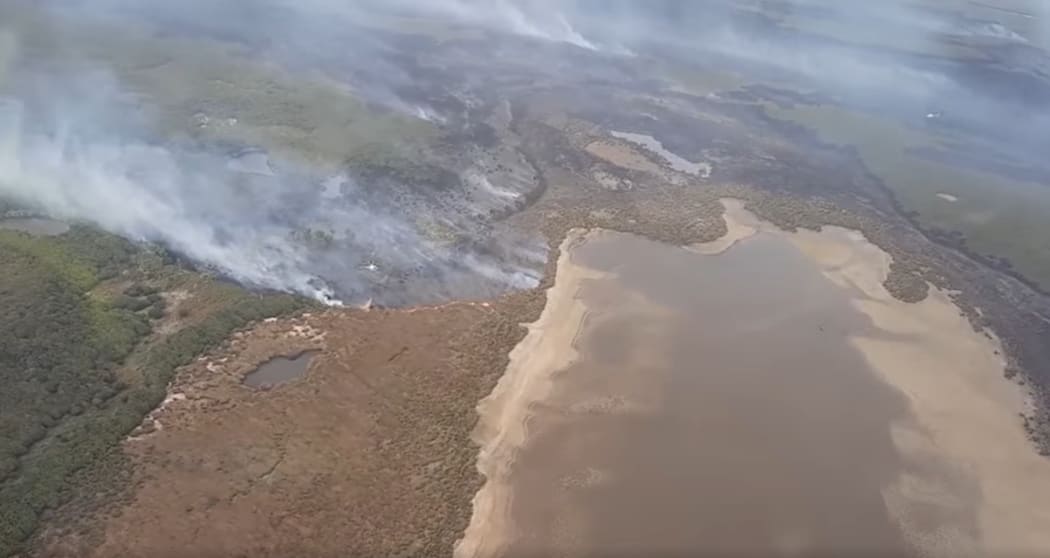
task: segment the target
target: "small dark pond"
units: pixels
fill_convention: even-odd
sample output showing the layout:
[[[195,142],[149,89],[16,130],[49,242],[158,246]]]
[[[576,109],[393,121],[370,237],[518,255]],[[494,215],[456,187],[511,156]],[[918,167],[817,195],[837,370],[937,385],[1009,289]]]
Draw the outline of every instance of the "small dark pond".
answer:
[[[320,351],[312,350],[303,352],[293,357],[275,357],[264,363],[255,370],[246,375],[243,381],[245,385],[256,388],[279,385],[303,377],[313,359]]]

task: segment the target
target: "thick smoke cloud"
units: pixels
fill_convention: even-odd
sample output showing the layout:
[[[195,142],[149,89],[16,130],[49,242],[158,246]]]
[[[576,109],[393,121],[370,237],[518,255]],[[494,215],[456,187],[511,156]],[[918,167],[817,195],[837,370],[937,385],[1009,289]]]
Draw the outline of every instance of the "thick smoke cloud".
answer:
[[[388,206],[372,206],[354,182],[343,176],[321,177],[272,169],[266,154],[250,151],[232,159],[209,153],[180,152],[124,137],[100,134],[95,113],[86,119],[63,115],[54,117],[59,127],[35,131],[25,123],[23,104],[9,99],[0,104],[0,193],[57,218],[88,221],[131,238],[161,242],[175,251],[248,284],[303,293],[327,302],[336,302],[339,296],[352,296],[358,301],[375,296],[390,304],[473,295],[503,288],[526,288],[537,284],[538,274],[530,268],[511,264],[497,254],[455,249],[423,237],[413,223],[415,216],[397,213]],[[418,297],[383,285],[392,274],[418,274]],[[543,262],[543,251],[534,247],[531,253],[521,245],[518,259],[535,267]]]
[[[275,208],[267,206],[274,196],[255,196],[250,200],[237,200],[236,190],[215,183],[225,172],[220,162],[206,156],[194,161],[181,159],[163,147],[100,137],[95,130],[86,130],[74,120],[64,120],[61,128],[42,133],[26,133],[22,105],[16,101],[5,101],[0,108],[0,191],[17,201],[62,219],[91,221],[104,228],[135,239],[161,241],[173,249],[249,283],[307,293],[320,298],[332,297],[332,293],[304,271],[306,254],[290,242],[288,228],[262,217],[254,219],[242,215],[246,208],[264,215]]]
[[[89,222],[131,238],[157,242],[247,284],[308,294],[325,302],[338,302],[339,296],[350,296],[356,303],[373,297],[385,303],[432,301],[535,286],[545,256],[541,244],[514,243],[505,253],[453,247],[422,235],[415,223],[426,216],[407,214],[388,203],[376,204],[351,178],[337,174],[326,177],[279,166],[260,151],[247,151],[232,157],[206,152],[183,151],[108,132],[99,122],[123,117],[111,113],[107,118],[97,107],[86,113],[63,112],[59,102],[48,118],[55,126],[29,126],[22,102],[9,99],[0,103],[0,194],[57,218]],[[447,230],[465,232],[467,225],[446,219]],[[104,79],[94,78],[90,89],[105,93]],[[81,99],[66,110],[83,111],[86,103]]]
[[[546,254],[540,240],[499,237],[476,219],[476,214],[514,206],[525,189],[522,176],[488,177],[467,163],[454,169],[470,196],[406,204],[383,198],[372,185],[354,178],[353,168],[323,170],[281,160],[248,143],[224,148],[156,136],[149,99],[137,99],[105,61],[85,58],[75,70],[38,68],[20,50],[17,21],[0,35],[0,195],[60,218],[87,221],[132,238],[155,241],[245,283],[307,294],[323,300],[376,298],[394,304],[485,294],[535,285]],[[718,65],[791,82],[863,106],[916,118],[940,108],[974,129],[991,130],[1024,153],[1046,138],[1050,112],[1037,93],[1004,103],[1005,93],[1032,89],[1013,84],[1019,73],[976,73],[966,62],[947,62],[916,53],[934,52],[946,37],[985,36],[1003,56],[1032,52],[1029,37],[1004,22],[971,20],[901,2],[780,2],[637,0],[211,0],[56,0],[21,4],[37,20],[60,22],[68,30],[94,25],[147,25],[156,33],[232,43],[293,73],[322,69],[369,102],[442,126],[460,125],[470,101],[456,100],[455,110],[433,106],[402,93],[431,88],[403,59],[414,48],[396,33],[372,32],[405,15],[423,22],[447,22],[482,32],[488,42],[511,36],[558,45],[601,60],[620,58],[644,66],[646,59],[669,55],[704,66]],[[833,16],[839,29],[864,31],[854,44],[798,24]],[[1050,69],[1042,52],[1034,61]],[[59,30],[52,42],[67,40]]]
[[[10,30],[0,34],[0,85],[12,93],[0,96],[0,197],[60,219],[90,222],[130,238],[158,242],[199,263],[250,285],[302,293],[327,302],[368,300],[390,304],[438,301],[453,297],[489,296],[505,289],[534,287],[546,256],[537,239],[505,238],[495,240],[462,205],[451,209],[445,204],[402,204],[379,197],[342,171],[277,160],[249,145],[215,149],[210,146],[158,137],[150,125],[155,118],[148,101],[142,106],[101,63],[76,64],[76,71],[46,72],[19,58],[18,42]],[[388,74],[389,82],[372,84],[374,94],[392,90],[408,77]],[[127,6],[115,1],[111,13],[93,12],[96,19],[126,17]],[[426,109],[390,96],[382,100],[411,112]],[[60,16],[75,18],[76,4]],[[428,234],[428,229],[441,231],[440,239]],[[193,14],[181,10],[176,15],[185,19]],[[372,52],[378,47],[357,41]]]

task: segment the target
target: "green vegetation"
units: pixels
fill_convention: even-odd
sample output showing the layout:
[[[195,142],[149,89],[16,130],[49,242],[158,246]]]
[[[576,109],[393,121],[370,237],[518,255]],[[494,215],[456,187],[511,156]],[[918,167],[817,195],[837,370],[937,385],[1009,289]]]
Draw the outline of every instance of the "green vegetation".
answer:
[[[1028,0],[990,0],[986,2],[967,0],[886,0],[873,9],[858,11],[831,0],[807,0],[795,4],[806,9],[785,10],[783,4],[775,3],[776,10],[761,2],[749,9],[774,18],[782,28],[833,40],[859,48],[877,49],[889,54],[904,54],[976,62],[989,61],[993,59],[985,49],[980,38],[971,37],[961,40],[953,34],[952,22],[962,22],[964,18],[980,21],[999,21],[1034,43],[1047,49],[1050,41],[1039,26],[1038,18],[1024,17],[1025,13],[1039,13],[1034,1]],[[939,22],[934,25],[927,19],[939,18]]]
[[[126,20],[116,24],[77,22],[76,26],[48,17],[38,8],[22,5],[0,8],[0,21],[9,21],[20,33],[20,64],[37,68],[48,67],[71,74],[107,67],[119,81],[120,90],[133,94],[150,107],[158,133],[164,136],[186,136],[206,141],[263,147],[278,157],[314,164],[340,165],[356,154],[389,151],[392,146],[438,138],[438,130],[427,121],[368,107],[345,85],[311,70],[295,73],[271,63],[264,62],[240,45],[197,38],[187,39],[158,33]]]
[[[1044,289],[1050,289],[1050,224],[1050,191],[1044,186],[926,160],[910,152],[911,148],[938,146],[945,139],[926,131],[907,127],[898,123],[831,106],[797,106],[789,110],[767,105],[766,110],[771,116],[800,123],[816,130],[827,141],[855,146],[869,169],[890,188],[904,210],[910,212],[924,229],[945,237],[954,237],[975,253],[994,261],[1003,262]],[[937,194],[949,194],[958,200],[950,201]]]
[[[0,231],[0,362],[0,520],[0,557],[18,552],[38,526],[41,516],[77,495],[115,495],[122,475],[118,444],[165,396],[166,387],[177,369],[251,321],[294,311],[307,303],[293,296],[252,294],[236,286],[196,276],[163,263],[157,254],[118,238],[84,227],[74,227],[69,233],[54,237],[34,237],[18,232]],[[214,303],[200,310],[194,323],[165,336],[151,333],[151,321],[165,316],[165,303],[156,286],[169,287],[183,283],[192,284],[197,297]],[[135,282],[113,295],[113,287],[130,279]]]
[[[676,85],[678,89],[686,93],[699,96],[703,96],[713,93],[737,89],[748,84],[747,80],[739,74],[712,68],[698,68],[676,63],[664,63],[660,69],[663,76]]]
[[[398,33],[426,36],[431,38],[440,43],[457,40],[484,39],[486,35],[481,27],[458,24],[437,18],[429,18],[407,15],[388,14],[378,11],[354,23],[373,29]]]
[[[917,26],[908,28],[903,22],[885,21],[873,23],[869,17],[850,16],[847,12],[835,18],[807,18],[795,16],[787,18],[782,24],[787,28],[842,42],[860,48],[873,48],[889,53],[918,55],[979,62],[989,60],[989,56],[977,45],[952,41],[947,37],[938,37]]]
[[[0,352],[0,372],[3,376],[4,388],[0,393],[0,479],[16,470],[16,459],[26,453],[32,445],[42,439],[51,426],[87,401],[108,399],[114,392],[115,377],[113,370],[148,330],[148,324],[126,309],[109,307],[91,300],[84,294],[96,284],[103,267],[81,257],[75,259],[68,246],[43,238],[34,238],[16,233],[0,233],[0,263],[5,271],[0,277],[0,309],[3,346]],[[113,259],[128,258],[127,249],[112,252]],[[82,374],[85,369],[99,371],[89,376]]]
[[[460,178],[456,173],[435,164],[420,161],[421,157],[408,157],[403,153],[378,146],[372,146],[347,159],[348,166],[354,169],[356,176],[362,179],[366,186],[385,178],[396,183],[407,184],[435,191],[448,190],[459,184]]]

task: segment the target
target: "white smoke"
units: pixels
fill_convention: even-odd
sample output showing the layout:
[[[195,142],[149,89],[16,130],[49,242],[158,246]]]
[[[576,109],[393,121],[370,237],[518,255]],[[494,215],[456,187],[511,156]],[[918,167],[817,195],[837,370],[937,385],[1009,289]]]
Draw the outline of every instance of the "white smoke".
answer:
[[[355,0],[348,2],[339,2],[331,0],[306,0],[304,4],[358,20],[367,19],[369,11],[382,10],[398,10],[412,15],[431,14],[442,18],[533,38],[570,44],[589,50],[597,50],[597,46],[574,28],[561,8],[567,3],[551,0]],[[302,6],[303,1],[289,1],[289,5]]]
[[[134,239],[164,242],[175,250],[249,284],[304,293],[326,302],[335,300],[332,292],[316,278],[302,271],[305,267],[304,252],[289,241],[287,228],[257,220],[249,227],[238,227],[233,212],[245,206],[235,205],[230,190],[205,171],[194,172],[165,148],[133,142],[108,141],[84,134],[72,125],[50,134],[25,132],[21,104],[13,99],[0,103],[0,194],[45,211],[56,218],[94,222],[106,229]],[[225,224],[235,228],[235,242],[223,242]]]
[[[12,101],[0,103],[0,196],[12,197],[63,218],[87,220],[129,237],[157,241],[242,281],[328,299],[334,291],[365,296],[399,282],[413,288],[411,276],[427,275],[440,297],[476,292],[477,280],[509,286],[532,286],[537,280],[536,266],[508,264],[520,247],[489,247],[471,220],[493,208],[511,207],[523,190],[468,170],[463,174],[468,189],[490,196],[483,203],[427,192],[435,200],[400,206],[382,189],[360,188],[348,177],[312,176],[304,169],[268,171],[268,156],[261,153],[233,164],[213,146],[181,145],[169,138],[136,134],[127,114],[107,106],[107,98],[120,98],[121,86],[86,86],[63,96],[77,78],[62,74],[44,88],[6,87],[19,51],[11,35],[0,32],[0,93],[25,100],[25,108]],[[655,52],[681,54],[683,59],[765,67],[793,75],[816,90],[880,99],[890,93],[922,113],[949,100],[962,108],[981,107],[943,66],[915,63],[898,54],[845,48],[842,44],[788,36],[767,37],[734,23],[734,4],[728,2],[495,0],[258,0],[251,2],[192,0],[174,3],[156,0],[66,0],[48,3],[51,16],[66,22],[60,29],[85,28],[83,17],[113,14],[111,29],[129,21],[155,23],[154,32],[246,45],[253,55],[282,67],[332,70],[329,76],[345,80],[362,98],[452,129],[464,110],[429,98],[430,93],[441,95],[414,65],[428,53],[414,57],[391,31],[391,15],[409,15],[408,23],[429,18],[484,29],[494,52],[520,52],[499,48],[507,33],[612,54],[637,54],[641,63]],[[921,50],[954,24],[895,2],[862,11],[863,2],[843,2],[838,12],[861,10],[857,17],[877,31],[894,29],[896,45]],[[584,52],[549,61],[553,49],[536,49],[536,58],[518,60],[549,72],[575,72]],[[470,56],[476,78],[488,53],[463,50],[450,63]],[[425,71],[432,72],[447,60],[431,60]],[[413,87],[423,92],[416,98],[402,92]],[[252,149],[240,143],[229,150]],[[420,191],[405,187],[409,198]],[[513,49],[526,42],[508,41]]]

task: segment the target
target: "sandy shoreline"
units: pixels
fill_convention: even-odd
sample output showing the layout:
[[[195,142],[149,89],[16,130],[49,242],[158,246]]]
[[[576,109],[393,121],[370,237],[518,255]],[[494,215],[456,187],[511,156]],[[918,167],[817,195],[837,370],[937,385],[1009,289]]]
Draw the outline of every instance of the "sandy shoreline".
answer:
[[[944,292],[932,288],[927,299],[914,304],[897,301],[883,286],[892,258],[857,232],[826,226],[823,231],[785,232],[747,212],[739,200],[723,200],[728,234],[713,242],[688,247],[691,252],[714,257],[755,235],[774,235],[787,240],[813,263],[825,277],[852,294],[851,305],[870,320],[870,327],[850,333],[848,339],[881,381],[902,394],[909,404],[908,416],[891,424],[892,444],[905,464],[896,480],[883,488],[884,505],[911,545],[927,555],[956,556],[996,553],[1031,554],[1050,548],[1050,510],[1043,511],[1050,496],[1050,462],[1039,456],[1026,436],[1018,414],[1030,408],[1021,388],[1003,377],[1004,360],[1000,343],[992,335],[976,331]],[[575,295],[582,279],[605,275],[572,262],[571,250],[589,236],[575,229],[563,241],[555,279],[541,317],[529,327],[529,334],[510,354],[510,364],[491,395],[479,404],[480,423],[474,437],[481,446],[477,466],[487,480],[474,499],[473,519],[454,553],[459,558],[500,555],[514,532],[509,518],[514,489],[508,481],[517,454],[529,441],[530,408],[551,393],[553,375],[579,359],[575,345],[588,311]],[[976,517],[975,526],[960,518]]]
[[[1029,410],[1030,404],[1020,387],[1002,377],[1005,364],[999,340],[975,331],[944,292],[932,288],[927,299],[911,305],[894,299],[881,285],[889,264],[886,255],[853,232],[839,229],[820,235],[805,231],[793,237],[792,241],[819,264],[831,280],[855,289],[862,295],[853,300],[855,307],[870,318],[878,333],[854,336],[851,341],[881,378],[907,396],[915,420],[894,425],[893,438],[901,454],[917,462],[934,460],[958,470],[961,476],[975,483],[980,494],[976,540],[970,540],[958,533],[934,541],[918,533],[912,533],[929,552],[944,555],[1029,554],[1045,552],[1050,546],[1050,511],[1044,506],[1050,495],[1050,462],[1038,455],[1024,432],[1019,414]],[[954,506],[951,481],[905,475],[884,493],[888,505],[906,530],[922,522],[919,502]],[[853,245],[848,254],[842,247]]]
[[[705,255],[718,255],[728,250],[737,243],[758,233],[761,224],[758,218],[744,209],[744,202],[734,199],[726,199],[722,201],[725,207],[723,218],[726,224],[726,234],[714,241],[687,246],[688,250]]]
[[[959,471],[959,479],[932,478],[909,471],[883,493],[886,503],[914,544],[931,554],[952,556],[994,553],[1027,554],[1043,552],[1050,547],[1050,511],[1044,507],[1050,496],[1050,462],[1038,455],[1023,429],[1019,413],[1029,411],[1031,406],[1021,388],[1003,377],[1006,364],[1000,342],[990,333],[976,332],[945,292],[932,287],[928,298],[918,303],[904,303],[895,298],[882,286],[891,262],[889,255],[867,241],[859,232],[828,226],[820,233],[804,230],[791,234],[761,222],[758,231],[786,238],[822,269],[823,274],[835,283],[854,291],[853,306],[872,320],[873,331],[851,336],[851,342],[883,380],[901,392],[909,401],[913,419],[893,425],[893,440],[901,455],[915,463],[933,463]],[[923,521],[923,510],[929,505],[949,507],[963,504],[955,493],[966,483],[975,483],[980,499],[976,539],[959,532],[921,533],[918,527]],[[738,201],[728,200],[727,223],[756,222]]]
[[[474,498],[471,522],[453,551],[456,558],[467,558],[499,555],[507,546],[510,535],[510,508],[513,496],[509,478],[516,454],[525,444],[528,437],[527,425],[531,404],[543,400],[552,387],[552,375],[572,364],[578,356],[575,342],[587,315],[586,305],[576,298],[576,291],[583,279],[603,277],[600,273],[574,264],[571,257],[572,247],[587,237],[586,231],[573,228],[562,242],[554,282],[547,292],[547,303],[540,317],[528,327],[527,336],[511,351],[508,367],[491,394],[478,404],[480,419],[474,438],[481,447],[478,458],[478,468],[486,480]]]

